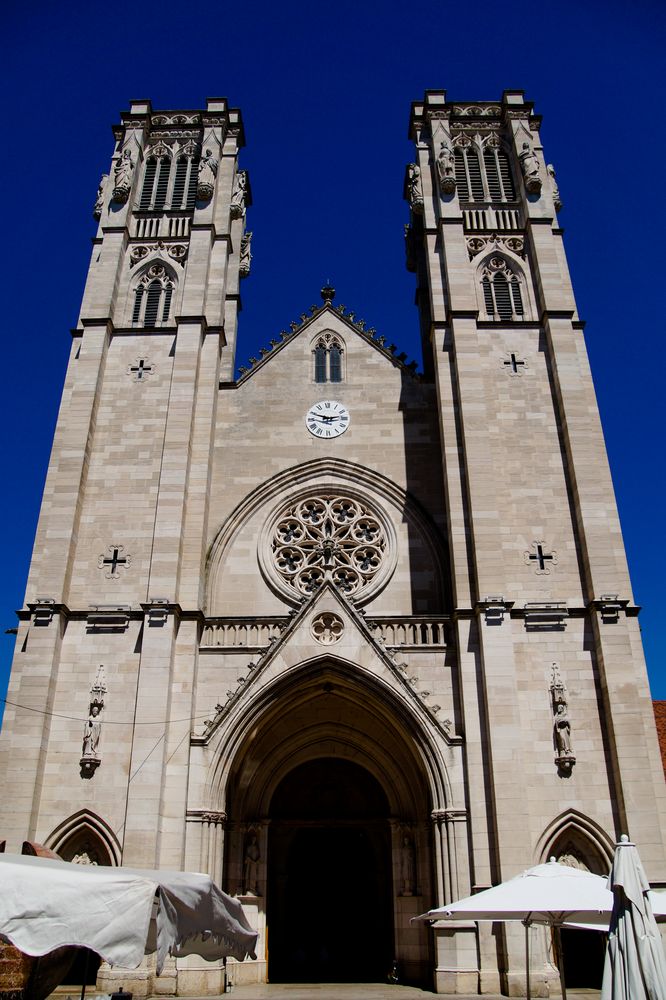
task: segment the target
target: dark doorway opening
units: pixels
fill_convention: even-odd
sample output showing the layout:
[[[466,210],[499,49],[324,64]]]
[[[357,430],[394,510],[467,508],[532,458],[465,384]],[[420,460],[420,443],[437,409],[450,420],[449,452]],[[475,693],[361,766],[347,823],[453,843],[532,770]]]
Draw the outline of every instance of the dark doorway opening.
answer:
[[[561,928],[561,936],[565,984],[567,988],[590,989],[601,990],[606,948],[607,935],[602,932]]]
[[[268,930],[269,982],[384,982],[393,955],[391,858],[388,802],[378,782],[363,768],[348,761],[324,758],[297,767],[283,780],[273,796],[269,837],[267,915]]]

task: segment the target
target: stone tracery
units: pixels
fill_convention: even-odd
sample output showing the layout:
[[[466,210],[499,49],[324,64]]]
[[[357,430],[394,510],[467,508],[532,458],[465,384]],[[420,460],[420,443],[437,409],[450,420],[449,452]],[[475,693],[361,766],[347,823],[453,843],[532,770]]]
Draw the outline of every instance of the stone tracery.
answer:
[[[348,496],[333,494],[313,494],[292,504],[279,519],[274,530],[271,548],[274,567],[283,579],[300,594],[310,595],[328,579],[349,597],[357,593],[369,583],[381,567],[386,553],[386,536],[378,518],[361,502]]]

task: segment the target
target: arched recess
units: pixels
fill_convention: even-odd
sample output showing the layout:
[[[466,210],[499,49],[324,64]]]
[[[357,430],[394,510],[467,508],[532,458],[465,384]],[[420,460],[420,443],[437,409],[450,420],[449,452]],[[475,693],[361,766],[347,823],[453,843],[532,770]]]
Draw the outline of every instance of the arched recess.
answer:
[[[476,262],[475,276],[476,292],[480,318],[489,321],[498,321],[504,319],[523,320],[527,321],[534,320],[537,314],[534,293],[531,286],[529,267],[523,259],[503,245],[493,245],[488,251],[481,254]],[[511,316],[504,316],[501,304],[496,295],[496,281],[502,281],[510,308]],[[510,287],[513,282],[516,286],[518,291],[514,294]],[[492,309],[489,302],[493,303]]]
[[[614,850],[614,842],[598,824],[576,810],[570,809],[559,815],[545,830],[537,844],[537,857],[540,862],[545,862],[553,857],[562,863],[589,870],[594,874],[607,875],[611,867]]]
[[[284,470],[258,486],[243,499],[220,527],[209,548],[207,560],[205,605],[206,613],[211,616],[225,614],[225,603],[221,595],[221,580],[230,550],[242,530],[254,516],[262,512],[264,523],[276,515],[278,505],[286,505],[310,487],[331,490],[348,490],[371,505],[383,507],[396,524],[407,524],[409,536],[408,546],[418,548],[420,556],[429,564],[430,571],[426,574],[422,565],[422,577],[428,580],[429,606],[426,610],[439,613],[450,610],[452,606],[448,568],[448,552],[446,543],[430,516],[413,496],[382,474],[358,464],[338,459],[327,458],[305,463]],[[297,607],[300,602],[295,594],[292,604]],[[412,553],[401,553],[409,561]],[[261,561],[257,551],[257,570]]]
[[[65,860],[85,864],[93,864],[105,866],[119,866],[121,857],[121,847],[113,831],[103,819],[87,809],[82,809],[57,826],[46,841],[47,845]]]
[[[207,815],[224,816],[224,829],[203,823],[200,862],[213,871],[217,862],[220,880],[228,891],[256,896],[271,925],[288,895],[280,894],[281,872],[289,872],[294,853],[301,850],[316,860],[313,844],[339,845],[341,853],[353,851],[353,836],[369,861],[369,883],[379,886],[380,912],[373,917],[384,929],[374,949],[374,973],[384,959],[397,956],[414,981],[423,978],[429,959],[429,938],[408,919],[448,893],[450,874],[460,860],[432,817],[455,804],[445,761],[446,741],[429,729],[419,712],[375,674],[341,658],[324,655],[294,667],[240,705],[235,715],[223,720],[210,748],[212,755],[202,809]],[[314,770],[333,785],[349,776],[348,810],[325,809],[311,800],[312,778],[302,781],[302,809],[297,806],[300,777]],[[300,971],[274,949],[272,975],[293,980],[313,974],[313,961]],[[360,975],[358,968],[335,969],[314,957],[320,977]],[[364,803],[385,803],[368,809],[354,806],[363,787],[377,790],[365,796]],[[287,785],[292,811],[280,811]],[[297,893],[297,904],[305,906],[307,885]],[[340,891],[348,895],[360,887],[341,883]],[[317,885],[317,872],[312,870],[310,888]],[[339,789],[331,800],[339,801]]]

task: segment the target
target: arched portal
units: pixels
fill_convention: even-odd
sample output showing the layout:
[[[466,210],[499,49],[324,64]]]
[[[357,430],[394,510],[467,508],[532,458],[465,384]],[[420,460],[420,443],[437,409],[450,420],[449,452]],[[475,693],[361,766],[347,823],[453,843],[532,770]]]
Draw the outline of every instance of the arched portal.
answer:
[[[428,928],[410,925],[410,918],[432,905],[435,892],[432,810],[446,802],[446,777],[418,719],[377,678],[351,664],[327,659],[294,668],[264,691],[259,703],[247,706],[242,737],[230,726],[228,740],[218,744],[218,802],[228,816],[224,850],[224,884],[257,911],[257,922],[262,932],[258,952],[271,981],[384,981],[395,957],[404,981],[426,981],[430,961]]]
[[[385,977],[393,956],[391,843],[388,801],[377,780],[361,766],[351,761],[327,757],[304,762],[287,774],[273,794],[268,841],[267,919],[270,929],[268,976],[271,982],[312,982],[377,981]],[[352,941],[363,942],[362,948],[349,947]]]

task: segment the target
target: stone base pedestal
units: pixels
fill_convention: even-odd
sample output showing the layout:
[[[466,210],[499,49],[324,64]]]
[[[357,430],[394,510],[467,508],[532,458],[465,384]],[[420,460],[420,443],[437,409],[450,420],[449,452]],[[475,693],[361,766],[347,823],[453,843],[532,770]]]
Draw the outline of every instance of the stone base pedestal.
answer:
[[[436,925],[434,929],[436,956],[435,980],[434,985],[435,992],[445,994],[478,994],[480,986],[476,923],[472,922],[461,923],[454,925]]]

